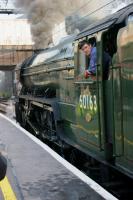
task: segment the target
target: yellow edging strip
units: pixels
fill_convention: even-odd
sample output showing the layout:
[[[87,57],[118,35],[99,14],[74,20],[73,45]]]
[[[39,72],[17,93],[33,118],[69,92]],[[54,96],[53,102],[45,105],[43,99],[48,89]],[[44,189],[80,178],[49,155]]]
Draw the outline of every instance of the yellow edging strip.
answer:
[[[3,194],[4,200],[17,200],[17,199],[11,186],[9,182],[7,177],[5,177],[4,180],[3,179],[0,183],[0,188]]]

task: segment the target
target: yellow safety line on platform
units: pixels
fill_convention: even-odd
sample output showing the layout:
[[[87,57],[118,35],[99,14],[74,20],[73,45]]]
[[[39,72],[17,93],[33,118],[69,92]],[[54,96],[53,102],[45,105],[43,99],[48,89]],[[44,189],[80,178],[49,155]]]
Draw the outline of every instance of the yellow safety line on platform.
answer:
[[[0,182],[0,188],[3,194],[4,200],[17,200],[16,196],[9,182],[7,177],[5,177],[3,181]]]

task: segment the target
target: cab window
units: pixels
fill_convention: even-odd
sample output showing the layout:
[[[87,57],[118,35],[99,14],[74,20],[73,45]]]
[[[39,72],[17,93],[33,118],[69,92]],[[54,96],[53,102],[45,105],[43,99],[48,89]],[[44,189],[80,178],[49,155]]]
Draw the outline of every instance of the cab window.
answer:
[[[104,33],[103,32],[102,39],[102,49],[103,47],[102,52],[102,76],[103,80],[109,80],[110,78],[110,68],[112,64],[113,57],[116,55],[117,49],[117,39],[118,29],[117,27],[115,28],[109,29],[109,30]]]
[[[78,60],[78,74],[79,76],[83,76],[84,78],[84,74],[86,70],[90,70],[90,64],[96,66],[92,66],[92,67],[94,71],[94,67],[95,69],[97,64],[94,60],[96,60],[97,55],[96,48],[96,38],[94,37],[92,38],[88,38],[90,39],[83,40],[79,42]],[[90,46],[88,50],[88,53],[85,46],[85,45],[89,45]],[[96,69],[95,72],[93,75],[96,75]],[[91,64],[94,62],[96,64]],[[96,52],[93,52],[94,51]]]
[[[78,62],[79,60],[78,65],[78,73],[79,75],[83,74],[85,70],[87,67],[87,57],[86,56],[80,48],[79,51],[79,55],[78,59],[79,57]]]

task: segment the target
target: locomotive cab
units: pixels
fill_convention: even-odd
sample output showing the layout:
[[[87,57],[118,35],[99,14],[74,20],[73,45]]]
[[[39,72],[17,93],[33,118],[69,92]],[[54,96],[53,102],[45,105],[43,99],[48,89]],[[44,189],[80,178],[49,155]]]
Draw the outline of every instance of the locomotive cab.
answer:
[[[78,138],[80,141],[80,143],[90,150],[92,154],[96,154],[96,151],[98,157],[104,158],[104,145],[102,135],[101,126],[100,119],[101,121],[100,113],[101,107],[99,106],[100,100],[99,96],[101,88],[100,87],[102,78],[100,70],[100,64],[102,59],[101,50],[101,33],[95,33],[91,35],[88,34],[84,37],[80,38],[76,41],[75,42],[75,56],[74,54],[75,62],[75,89],[76,109],[76,113]],[[97,59],[96,66],[96,75],[91,75],[90,77],[86,78],[84,76],[84,72],[86,68],[88,68],[89,62],[88,64],[88,60],[83,52],[79,49],[79,45],[81,41],[85,41],[84,40],[88,41],[89,40],[93,41],[92,47],[96,47],[97,51],[97,56],[96,54]]]
[[[77,102],[76,110],[77,122],[79,125],[79,136],[81,139],[82,143],[86,144],[92,153],[98,150],[97,154],[101,159],[105,158],[107,162],[115,163],[120,171],[124,171],[127,175],[132,176],[132,157],[133,153],[132,140],[132,124],[130,123],[132,118],[133,102],[131,93],[129,92],[133,86],[132,80],[133,50],[133,18],[132,9],[125,11],[125,16],[121,16],[122,10],[118,11],[118,18],[111,17],[99,25],[94,24],[94,33],[92,27],[79,34],[75,43],[75,64],[76,104]],[[84,65],[84,70],[86,65],[86,59],[78,49],[78,45],[82,40],[86,40],[96,37],[97,57],[97,70],[96,77],[90,77],[87,79],[81,78],[79,69]],[[110,63],[106,72],[105,70],[104,63],[104,54],[107,53],[110,57]]]

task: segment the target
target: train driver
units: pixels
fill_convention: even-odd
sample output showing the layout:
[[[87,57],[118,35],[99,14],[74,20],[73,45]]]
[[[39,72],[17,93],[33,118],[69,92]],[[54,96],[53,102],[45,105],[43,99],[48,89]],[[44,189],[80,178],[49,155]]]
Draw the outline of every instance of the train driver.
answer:
[[[86,67],[85,72],[84,74],[85,78],[87,78],[92,75],[94,76],[96,75],[97,55],[97,48],[89,41],[85,40],[81,42],[80,42],[79,46],[79,50],[80,48],[85,54],[88,58],[89,62],[87,68]]]

